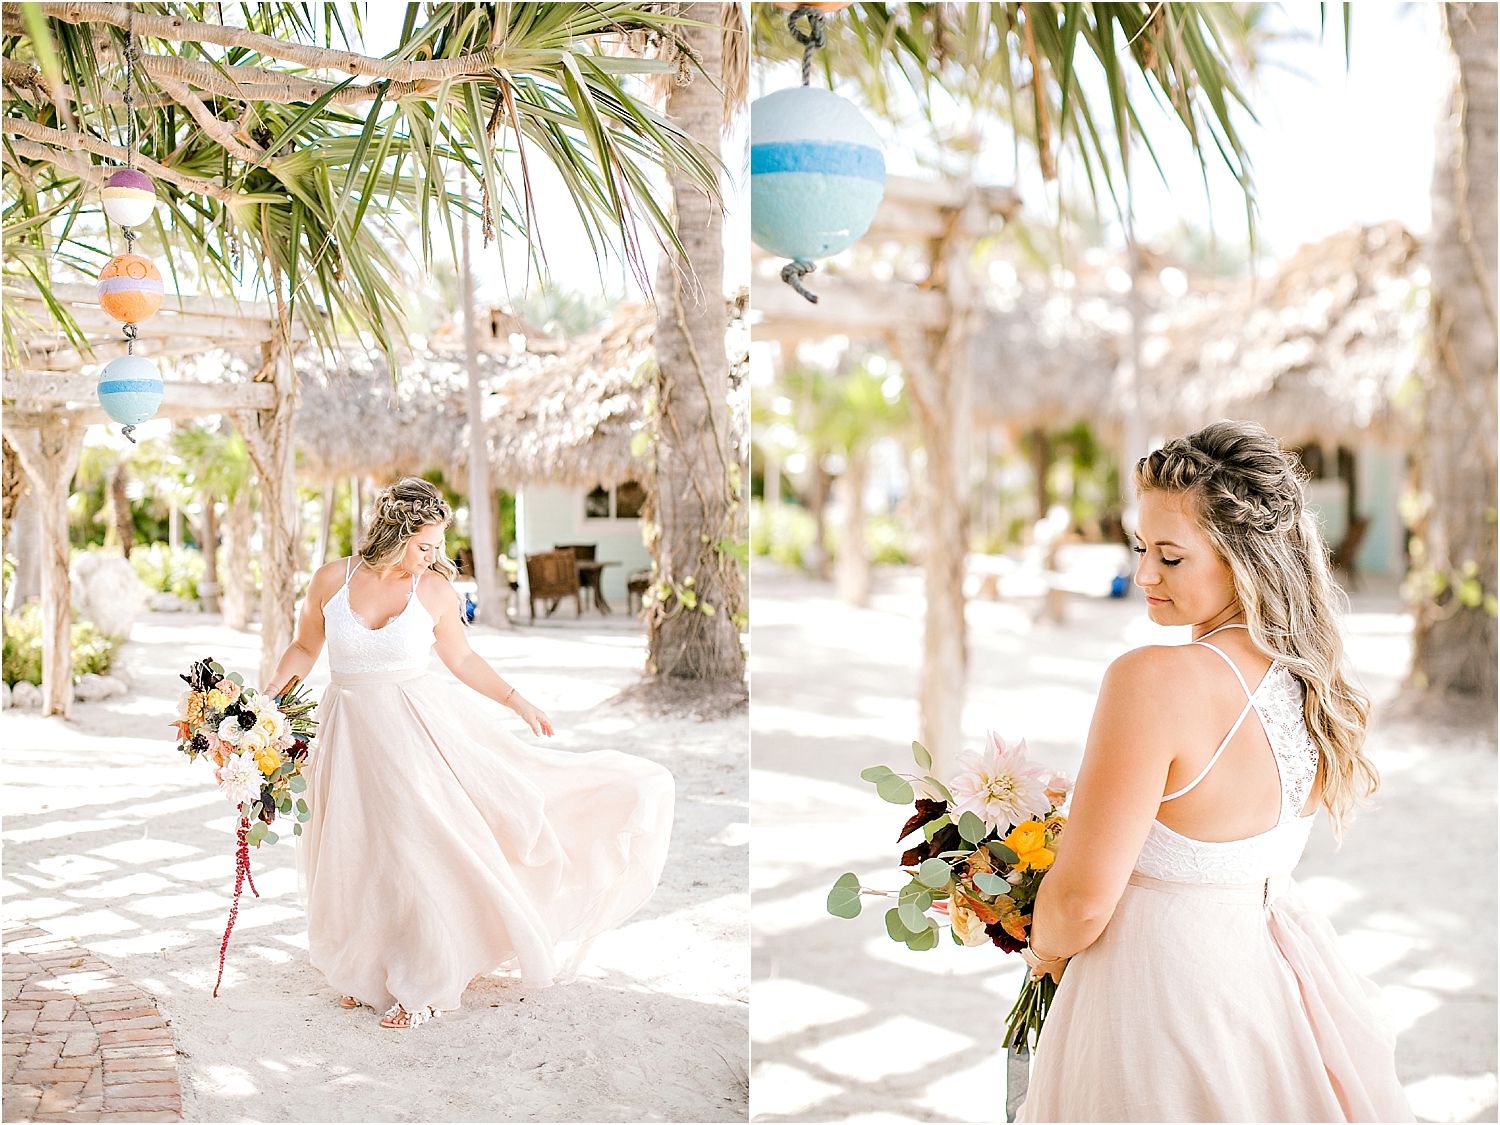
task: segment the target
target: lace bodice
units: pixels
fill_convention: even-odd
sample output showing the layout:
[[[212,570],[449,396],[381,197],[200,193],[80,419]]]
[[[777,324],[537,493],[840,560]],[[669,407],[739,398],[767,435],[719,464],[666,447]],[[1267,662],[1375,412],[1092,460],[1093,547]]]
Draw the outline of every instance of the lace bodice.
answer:
[[[415,576],[405,608],[378,630],[369,629],[356,615],[348,601],[349,578],[358,565],[346,569],[346,582],[323,606],[325,630],[331,671],[338,673],[369,673],[419,670],[426,668],[434,638],[434,620],[416,595],[416,588],[421,576]]]
[[[1303,685],[1286,667],[1274,662],[1259,685],[1248,696],[1244,717],[1253,711],[1263,726],[1278,769],[1281,797],[1278,823],[1268,831],[1249,838],[1224,842],[1199,841],[1182,835],[1154,820],[1134,867],[1142,874],[1169,881],[1193,883],[1246,883],[1292,873],[1308,841],[1313,816],[1300,816],[1314,784],[1319,756],[1305,726]],[[1191,785],[1165,799],[1179,797],[1203,779],[1239,726],[1238,722],[1201,775]],[[1218,653],[1234,668],[1233,662],[1213,645],[1204,645]]]

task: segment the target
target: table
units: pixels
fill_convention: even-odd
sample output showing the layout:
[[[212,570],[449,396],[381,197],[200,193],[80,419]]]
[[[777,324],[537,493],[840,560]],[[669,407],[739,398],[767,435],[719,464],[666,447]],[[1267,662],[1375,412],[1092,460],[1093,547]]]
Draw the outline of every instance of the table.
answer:
[[[578,571],[580,588],[591,589],[594,604],[600,611],[602,615],[609,615],[611,610],[602,593],[602,572],[606,567],[623,565],[617,560],[576,560],[575,564]]]

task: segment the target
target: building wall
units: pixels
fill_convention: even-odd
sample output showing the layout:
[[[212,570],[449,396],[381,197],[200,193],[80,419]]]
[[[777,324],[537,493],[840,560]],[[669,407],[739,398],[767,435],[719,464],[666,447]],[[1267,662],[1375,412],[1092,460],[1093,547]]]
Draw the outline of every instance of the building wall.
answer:
[[[526,485],[517,494],[517,532],[522,606],[526,605],[527,594],[524,556],[552,550],[558,544],[597,543],[596,558],[621,564],[604,568],[602,582],[604,595],[616,612],[623,610],[627,602],[627,577],[631,572],[651,567],[651,555],[642,540],[640,520],[588,519],[584,517],[584,490],[554,485]]]
[[[1398,448],[1370,444],[1359,447],[1356,458],[1356,508],[1371,522],[1357,559],[1359,572],[1401,577],[1405,574],[1405,532],[1399,512],[1399,502],[1405,483],[1405,453]]]

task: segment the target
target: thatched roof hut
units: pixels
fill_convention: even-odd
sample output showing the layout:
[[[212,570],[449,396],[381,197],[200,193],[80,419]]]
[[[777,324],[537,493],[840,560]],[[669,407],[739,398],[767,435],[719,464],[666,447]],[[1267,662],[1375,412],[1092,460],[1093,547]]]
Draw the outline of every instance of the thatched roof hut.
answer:
[[[1416,262],[1417,241],[1397,222],[1354,228],[1302,247],[1269,278],[1244,283],[1228,293],[1202,296],[1146,323],[1140,391],[1143,412],[1160,431],[1182,432],[1223,416],[1258,420],[1290,444],[1309,439],[1354,441],[1358,436],[1392,436],[1402,428],[1393,404],[1402,385],[1419,371],[1427,316],[1426,274]]]

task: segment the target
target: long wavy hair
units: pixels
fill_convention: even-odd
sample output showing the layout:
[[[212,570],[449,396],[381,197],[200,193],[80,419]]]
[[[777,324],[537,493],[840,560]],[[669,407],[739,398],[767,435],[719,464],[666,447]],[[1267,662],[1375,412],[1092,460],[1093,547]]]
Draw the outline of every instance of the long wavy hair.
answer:
[[[1319,751],[1322,800],[1338,835],[1355,805],[1363,804],[1379,785],[1379,773],[1363,752],[1371,701],[1345,675],[1341,618],[1348,600],[1331,578],[1327,551],[1312,512],[1306,510],[1303,485],[1295,457],[1283,451],[1276,440],[1255,422],[1219,421],[1185,437],[1176,438],[1138,462],[1133,477],[1138,490],[1186,495],[1201,527],[1228,568],[1253,642],[1262,653],[1286,666],[1305,686],[1304,712],[1308,731]]]
[[[401,559],[410,540],[423,527],[438,525],[445,527],[452,521],[452,510],[439,490],[429,481],[407,476],[380,492],[374,502],[370,518],[359,545],[358,554],[367,566],[377,570],[394,564]],[[458,575],[458,568],[441,549],[429,568],[451,581]]]

